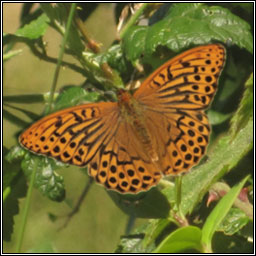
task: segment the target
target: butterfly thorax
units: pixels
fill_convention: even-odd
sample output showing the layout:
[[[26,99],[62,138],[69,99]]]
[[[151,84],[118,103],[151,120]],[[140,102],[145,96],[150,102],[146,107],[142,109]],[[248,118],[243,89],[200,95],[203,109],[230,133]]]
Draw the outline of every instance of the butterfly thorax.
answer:
[[[145,152],[151,159],[154,162],[158,160],[158,156],[153,147],[152,142],[152,137],[146,127],[145,116],[143,113],[143,108],[142,104],[137,101],[130,93],[124,90],[120,90],[118,94],[118,103],[120,111],[121,116],[123,121],[126,122],[132,126],[136,136],[139,140],[146,152]]]

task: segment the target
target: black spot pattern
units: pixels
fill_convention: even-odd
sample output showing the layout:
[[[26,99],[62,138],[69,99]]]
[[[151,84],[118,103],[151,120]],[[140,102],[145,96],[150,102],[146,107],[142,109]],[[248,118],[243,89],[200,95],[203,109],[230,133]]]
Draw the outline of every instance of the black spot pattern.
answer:
[[[40,137],[40,141],[43,142],[45,141],[45,136],[41,136],[43,137]]]
[[[102,165],[105,169],[108,165],[108,162],[107,161],[103,161]],[[112,166],[110,167],[114,167],[116,166]]]

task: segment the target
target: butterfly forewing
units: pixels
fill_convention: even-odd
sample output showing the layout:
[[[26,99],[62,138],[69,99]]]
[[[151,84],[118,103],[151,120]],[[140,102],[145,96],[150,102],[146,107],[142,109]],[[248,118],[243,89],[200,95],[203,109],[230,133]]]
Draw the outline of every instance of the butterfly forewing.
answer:
[[[148,105],[156,105],[158,108],[200,110],[208,107],[216,91],[218,79],[225,63],[225,48],[221,45],[215,44],[213,45],[202,46],[194,48],[179,55],[167,62],[146,79],[138,90],[135,92],[134,97]]]
[[[117,104],[109,102],[110,103],[89,104],[73,107],[49,115],[35,123],[24,132],[21,135],[19,139],[21,144],[33,152],[50,156],[62,161],[66,163],[70,163],[75,165],[82,166],[86,165],[94,156],[97,152],[106,138],[111,134],[111,129],[104,124],[109,123],[112,118],[113,123],[117,123],[116,119],[118,112]]]

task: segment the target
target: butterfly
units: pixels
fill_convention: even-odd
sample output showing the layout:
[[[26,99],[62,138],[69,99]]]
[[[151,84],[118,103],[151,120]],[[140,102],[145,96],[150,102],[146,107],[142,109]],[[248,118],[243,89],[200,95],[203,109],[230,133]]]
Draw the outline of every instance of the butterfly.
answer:
[[[225,61],[225,48],[220,44],[209,44],[211,45],[200,46],[186,51],[166,62],[150,75],[133,94],[123,89],[118,90],[118,102],[102,102],[90,104],[86,104],[68,108],[49,115],[36,122],[20,135],[19,141],[22,146],[35,153],[51,157],[63,162],[79,166],[88,166],[88,172],[96,181],[109,189],[124,193],[136,193],[148,190],[157,184],[163,175],[176,175],[186,172],[199,161],[206,151],[209,139],[210,127],[205,111],[211,102],[216,92],[219,77],[223,69]]]

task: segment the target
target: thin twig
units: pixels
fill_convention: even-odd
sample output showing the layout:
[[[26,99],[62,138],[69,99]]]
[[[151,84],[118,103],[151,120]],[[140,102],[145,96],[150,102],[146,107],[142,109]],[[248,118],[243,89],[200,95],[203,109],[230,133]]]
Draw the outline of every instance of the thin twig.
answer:
[[[82,203],[87,195],[89,191],[89,189],[90,189],[93,182],[93,178],[89,176],[89,181],[82,192],[74,208],[73,209],[67,216],[66,222],[64,224],[60,229],[60,230],[66,227],[69,222],[74,215],[78,212],[79,212],[80,208],[82,204]]]

